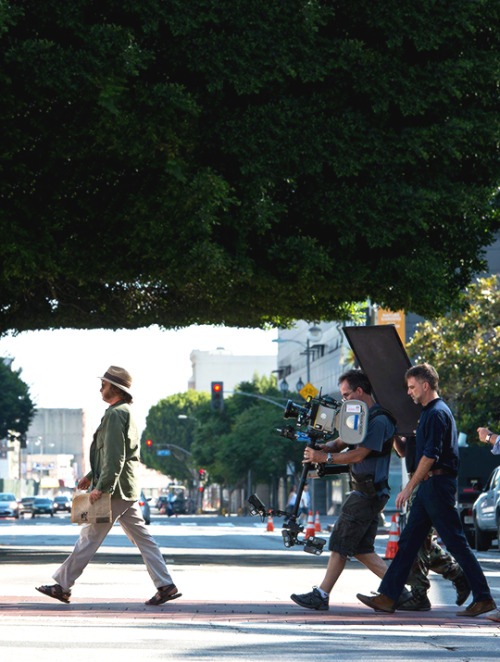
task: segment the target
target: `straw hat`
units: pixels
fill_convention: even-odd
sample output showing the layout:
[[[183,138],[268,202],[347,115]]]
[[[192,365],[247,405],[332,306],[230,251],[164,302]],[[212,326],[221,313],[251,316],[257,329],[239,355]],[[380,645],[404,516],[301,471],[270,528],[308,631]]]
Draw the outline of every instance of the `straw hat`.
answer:
[[[114,385],[128,394],[132,395],[130,389],[132,382],[132,378],[129,372],[124,369],[120,367],[114,366],[110,366],[103,376],[99,377],[99,379],[106,381]]]

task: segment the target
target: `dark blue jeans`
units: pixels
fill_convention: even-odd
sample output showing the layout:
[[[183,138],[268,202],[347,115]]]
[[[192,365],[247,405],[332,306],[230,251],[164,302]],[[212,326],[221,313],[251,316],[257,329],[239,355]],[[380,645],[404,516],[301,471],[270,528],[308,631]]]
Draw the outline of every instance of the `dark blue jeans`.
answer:
[[[470,584],[474,601],[481,601],[491,599],[491,594],[484,574],[466,539],[458,512],[455,506],[456,479],[446,475],[438,475],[430,478],[420,484],[411,508],[408,520],[400,539],[397,553],[379,587],[379,592],[394,600],[397,600],[407,580],[410,570],[419,550],[427,535],[431,524],[435,527],[446,547],[460,565]]]

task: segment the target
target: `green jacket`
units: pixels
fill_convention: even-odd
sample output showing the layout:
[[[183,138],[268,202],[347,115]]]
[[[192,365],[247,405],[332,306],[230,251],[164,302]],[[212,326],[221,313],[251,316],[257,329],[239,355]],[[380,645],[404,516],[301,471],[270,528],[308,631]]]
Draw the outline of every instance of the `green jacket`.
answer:
[[[112,498],[121,498],[127,500],[135,501],[139,499],[140,493],[137,476],[140,461],[139,440],[136,426],[131,414],[131,410],[129,405],[122,401],[112,405],[107,409],[95,434],[90,449],[90,458],[91,470],[87,476],[91,482],[90,490],[98,489],[106,493],[111,493]]]

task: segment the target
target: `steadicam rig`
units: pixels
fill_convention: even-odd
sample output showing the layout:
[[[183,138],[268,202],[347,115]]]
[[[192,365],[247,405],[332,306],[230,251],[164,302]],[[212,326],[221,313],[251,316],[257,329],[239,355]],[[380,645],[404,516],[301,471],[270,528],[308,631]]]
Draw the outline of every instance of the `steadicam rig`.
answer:
[[[315,536],[300,540],[298,537],[304,530],[303,526],[298,523],[296,515],[290,515],[284,511],[275,509],[270,509],[266,508],[257,495],[254,494],[249,497],[248,501],[250,514],[254,516],[259,515],[263,523],[267,517],[286,517],[283,526],[282,533],[284,545],[287,549],[297,545],[303,545],[306,552],[318,555],[322,553],[326,540]]]
[[[362,442],[366,435],[368,420],[368,408],[362,401],[350,400],[341,404],[330,398],[322,398],[321,393],[317,399],[308,397],[304,406],[297,404],[290,400],[286,403],[284,418],[296,418],[298,427],[286,426],[277,430],[283,437],[303,442],[313,450],[318,450],[318,444],[328,442],[338,430],[341,440],[349,445],[356,445]],[[263,522],[268,516],[285,517],[282,532],[284,547],[290,548],[296,545],[303,545],[305,552],[317,555],[322,553],[326,540],[315,536],[299,540],[299,536],[305,529],[298,521],[298,514],[302,495],[309,471],[315,466],[318,477],[348,472],[348,465],[317,465],[307,462],[303,466],[294,507],[291,514],[275,509],[267,509],[256,494],[251,495],[248,500],[251,515],[259,515]],[[306,430],[297,429],[304,425]]]

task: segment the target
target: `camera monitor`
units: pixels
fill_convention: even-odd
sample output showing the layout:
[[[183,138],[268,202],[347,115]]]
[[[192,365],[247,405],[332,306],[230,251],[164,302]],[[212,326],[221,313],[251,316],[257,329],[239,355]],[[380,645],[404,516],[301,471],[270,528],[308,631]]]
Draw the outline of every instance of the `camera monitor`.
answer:
[[[368,378],[372,386],[374,397],[378,404],[390,411],[397,420],[399,433],[404,436],[412,434],[416,428],[421,409],[419,405],[414,404],[407,394],[404,376],[411,363],[395,327],[391,325],[378,325],[362,327],[344,327],[344,332],[361,368]]]

